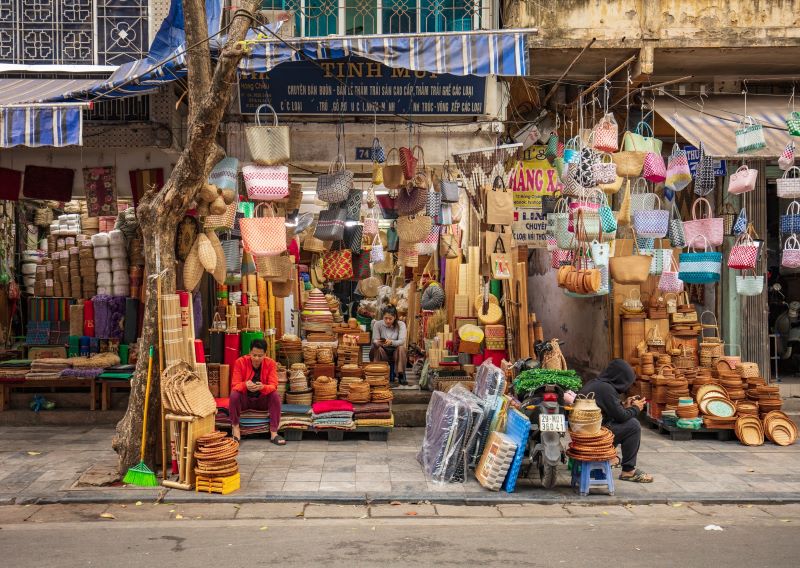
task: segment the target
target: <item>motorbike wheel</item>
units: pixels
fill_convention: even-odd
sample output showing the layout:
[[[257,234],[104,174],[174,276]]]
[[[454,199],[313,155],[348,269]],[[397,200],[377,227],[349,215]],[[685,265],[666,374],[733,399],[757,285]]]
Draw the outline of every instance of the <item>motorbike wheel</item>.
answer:
[[[557,465],[544,465],[540,470],[541,475],[541,479],[543,487],[547,489],[551,489],[556,486],[557,478]]]

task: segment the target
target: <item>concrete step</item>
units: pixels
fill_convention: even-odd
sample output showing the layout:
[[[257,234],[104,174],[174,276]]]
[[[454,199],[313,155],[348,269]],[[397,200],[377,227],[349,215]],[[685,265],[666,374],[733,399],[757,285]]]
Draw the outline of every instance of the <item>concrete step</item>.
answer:
[[[13,409],[0,412],[0,426],[37,426],[41,425],[54,426],[113,426],[123,418],[124,410],[94,411],[75,409],[55,409],[50,411],[42,410],[39,414],[27,409]]]
[[[401,404],[427,404],[431,397],[431,391],[415,389],[405,389],[393,388],[392,391],[394,396],[393,403],[394,405]]]
[[[404,403],[398,404],[393,402],[392,407],[392,411],[394,415],[395,427],[424,427],[426,423],[427,404],[410,404]]]

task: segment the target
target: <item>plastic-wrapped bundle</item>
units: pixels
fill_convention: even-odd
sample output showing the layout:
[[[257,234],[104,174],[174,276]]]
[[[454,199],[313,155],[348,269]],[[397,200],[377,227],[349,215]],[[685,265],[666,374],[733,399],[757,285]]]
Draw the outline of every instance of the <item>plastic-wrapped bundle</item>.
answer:
[[[505,392],[506,386],[505,373],[490,361],[486,361],[478,367],[473,391],[477,397],[483,400],[486,413],[486,418],[480,428],[479,435],[479,442],[472,457],[479,457],[482,453],[491,429],[492,424],[496,422],[497,411],[502,407],[502,398]],[[474,460],[471,464],[475,464]]]
[[[463,401],[469,406],[471,413],[471,423],[467,438],[464,445],[465,451],[465,462],[462,469],[466,472],[466,466],[473,467],[476,465],[480,457],[479,449],[481,444],[481,439],[480,434],[484,427],[486,420],[487,413],[484,407],[484,401],[461,385],[459,384],[448,391],[448,394]]]
[[[464,444],[469,434],[471,418],[470,405],[462,400],[441,391],[434,391],[427,410],[425,435],[422,446],[417,458],[425,473],[434,481],[440,483],[449,483],[457,480],[459,467],[463,462]]]

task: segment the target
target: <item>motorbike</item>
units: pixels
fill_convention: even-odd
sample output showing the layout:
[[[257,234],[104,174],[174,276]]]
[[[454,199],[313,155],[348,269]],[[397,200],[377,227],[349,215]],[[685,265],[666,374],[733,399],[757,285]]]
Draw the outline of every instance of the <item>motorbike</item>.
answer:
[[[565,464],[567,459],[564,441],[566,430],[566,417],[564,405],[564,389],[558,385],[551,384],[540,387],[523,398],[520,410],[531,420],[531,427],[522,464],[522,475],[530,479],[537,471],[543,487],[550,489],[556,485],[559,464]]]
[[[782,361],[786,362],[791,367],[790,371],[794,372],[800,369],[800,302],[794,301],[787,304],[784,300],[783,304],[785,310],[777,316],[774,325],[774,332],[777,336],[777,352],[780,356]],[[776,290],[770,290],[771,295],[781,294],[780,287]],[[773,287],[778,287],[781,285],[777,284]]]

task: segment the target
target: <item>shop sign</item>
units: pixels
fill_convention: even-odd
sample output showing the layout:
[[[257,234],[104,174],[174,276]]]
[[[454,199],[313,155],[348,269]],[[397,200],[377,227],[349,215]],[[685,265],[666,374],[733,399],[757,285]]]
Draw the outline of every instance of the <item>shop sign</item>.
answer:
[[[240,110],[242,114],[254,114],[259,105],[271,104],[278,114],[303,115],[325,114],[364,115],[481,115],[485,113],[486,79],[482,77],[442,75],[386,67],[379,63],[367,60],[350,59],[345,60],[319,61],[321,69],[311,62],[303,61],[280,64],[267,74],[242,75],[239,80]]]
[[[685,145],[684,149],[692,176],[695,176],[698,162],[699,164],[700,154],[699,149],[690,145]],[[714,176],[726,176],[727,174],[726,160],[714,158],[713,160],[714,170]]]
[[[547,223],[546,216],[549,210],[545,202],[552,201],[554,194],[560,190],[561,186],[557,173],[544,156],[545,146],[529,146],[523,160],[518,162],[511,171],[508,182],[513,193],[515,210],[515,221],[512,227],[516,243],[533,248],[545,248]]]

